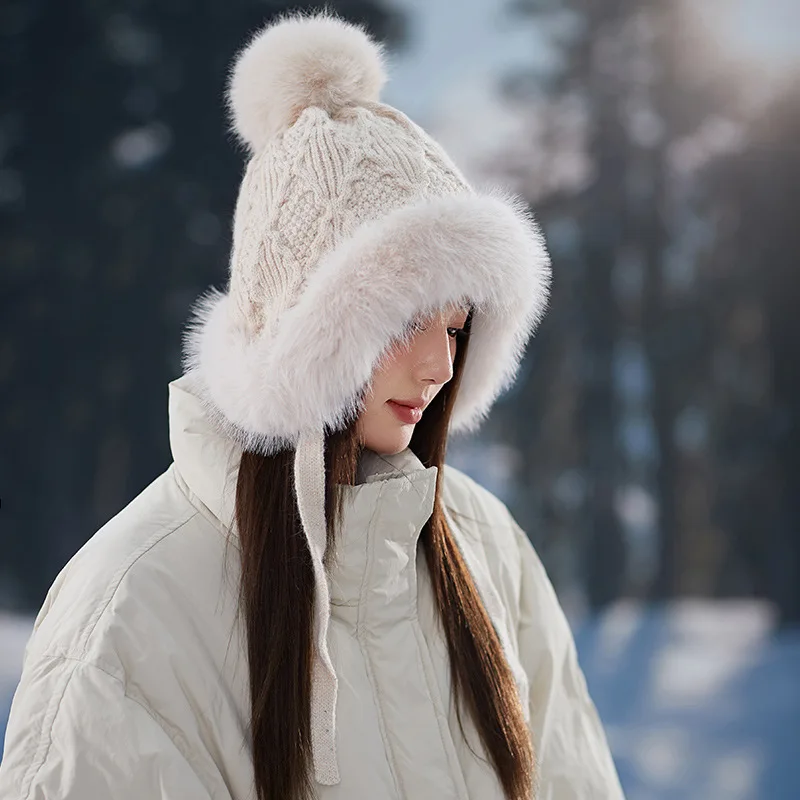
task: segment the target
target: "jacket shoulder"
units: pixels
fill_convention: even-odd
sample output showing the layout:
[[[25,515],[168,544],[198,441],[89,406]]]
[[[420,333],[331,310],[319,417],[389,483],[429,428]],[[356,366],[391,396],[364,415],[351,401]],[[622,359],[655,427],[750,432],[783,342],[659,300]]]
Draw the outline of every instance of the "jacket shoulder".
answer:
[[[104,732],[91,741],[82,731],[83,741],[112,760],[127,756],[139,763],[140,752],[126,751],[117,743],[130,740],[160,756],[159,765],[153,765],[152,780],[173,783],[165,774],[175,773],[175,787],[158,793],[166,798],[204,797],[197,775],[205,786],[219,781],[216,765],[205,744],[216,739],[239,743],[246,696],[246,672],[240,669],[241,642],[237,640],[235,588],[238,552],[184,492],[170,466],[80,548],[56,577],[39,612],[24,653],[21,678],[13,699],[8,750],[14,756],[13,781],[22,774],[27,782],[34,776],[48,788],[47,797],[108,796],[102,791],[64,794],[59,775],[67,770],[76,776],[76,785],[96,787],[92,780],[105,774],[104,761],[92,757],[84,764],[72,748],[62,756],[51,748],[42,767],[39,745],[52,735],[71,743],[80,727]],[[141,778],[124,786],[131,792],[119,797],[154,797]],[[233,553],[233,569],[225,561]],[[214,708],[214,716],[198,710]]]
[[[519,535],[525,536],[504,502],[464,472],[449,465],[445,465],[443,476],[442,500],[446,513],[458,529],[460,542],[471,549],[490,574],[495,586],[512,618],[516,617],[522,570],[522,553],[520,547]]]
[[[194,750],[184,746],[180,738],[172,736],[148,708],[126,693],[124,684],[94,665],[76,660],[53,658],[41,662],[38,669],[25,671],[12,700],[0,770],[0,797],[78,799],[108,797],[124,800],[152,797],[174,800],[187,797],[210,798],[213,774]]]
[[[177,551],[194,551],[194,559],[202,550],[198,545],[198,538],[223,539],[189,501],[176,482],[171,465],[126,506],[94,533],[68,561],[55,578],[36,617],[31,635],[25,649],[25,661],[42,656],[61,656],[94,661],[113,674],[121,673],[121,665],[113,640],[116,633],[162,614],[180,592],[181,573],[174,568],[180,559]]]
[[[448,511],[452,513],[458,521],[463,521],[477,532],[488,535],[497,542],[499,537],[501,543],[513,546],[515,538],[513,529],[517,524],[504,502],[474,479],[459,469],[446,464],[443,470],[443,502]]]

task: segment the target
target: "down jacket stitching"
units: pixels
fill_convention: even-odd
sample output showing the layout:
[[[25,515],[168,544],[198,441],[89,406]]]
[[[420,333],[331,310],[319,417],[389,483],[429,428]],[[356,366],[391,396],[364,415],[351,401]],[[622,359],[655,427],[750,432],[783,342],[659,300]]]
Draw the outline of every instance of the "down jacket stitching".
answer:
[[[79,665],[83,665],[99,671],[111,678],[120,688],[124,697],[140,707],[164,733],[176,749],[184,758],[209,794],[213,796],[206,781],[202,780],[198,769],[186,748],[180,745],[176,738],[169,730],[172,726],[150,707],[143,698],[138,698],[128,693],[125,684],[116,676],[98,664],[79,658],[60,654],[42,656],[39,660],[58,660],[66,662],[74,662],[65,681],[63,691],[59,694],[52,718],[48,722],[49,709],[42,722],[42,739],[48,734],[46,747],[38,766],[35,760],[30,764],[28,772],[36,766],[29,778],[27,771],[23,785],[28,782],[28,788],[23,800],[27,800],[30,796],[30,787],[38,772],[45,762],[52,742],[52,730],[69,684]],[[37,750],[43,746],[41,740]]]
[[[366,549],[366,558],[364,574],[359,595],[359,603],[357,615],[356,632],[357,640],[363,655],[366,669],[376,700],[376,707],[382,739],[384,743],[387,760],[398,797],[405,796],[401,793],[398,772],[396,766],[393,749],[387,733],[383,707],[383,699],[375,678],[372,658],[367,645],[364,640],[364,628],[363,609],[364,599],[368,594],[365,590],[368,575],[371,567],[374,554],[373,537],[369,535],[365,539]],[[376,523],[381,506],[380,500],[386,488],[387,484],[380,487],[373,512],[368,523],[368,532],[372,531]]]
[[[527,540],[527,535],[516,521],[512,517],[509,522],[513,535],[514,541],[516,548],[515,557],[515,574],[516,582],[514,599],[515,603],[514,609],[515,613],[514,619],[516,620],[515,633],[519,650],[520,623],[522,608],[522,586],[524,578],[523,569],[523,562],[522,543],[519,536],[524,536]]]
[[[179,470],[174,462],[171,465],[173,479],[178,489],[187,501],[202,517],[208,521],[213,528],[226,542],[232,546],[239,552],[241,552],[241,548],[236,537],[230,535],[230,529],[226,528],[214,514],[192,490]]]
[[[414,611],[411,623],[413,632],[418,645],[418,660],[425,678],[426,689],[433,709],[443,750],[447,759],[452,776],[461,774],[461,767],[453,758],[453,754],[447,745],[448,723],[444,708],[444,699],[438,689],[435,676],[431,668],[430,658],[430,652],[419,624],[418,607],[414,597]],[[434,609],[434,612],[438,621],[438,610]],[[456,791],[461,794],[458,786],[456,784]],[[427,579],[432,580],[426,570]]]
[[[110,582],[106,592],[89,621],[84,632],[81,636],[83,643],[78,649],[81,657],[70,656],[65,653],[49,654],[43,653],[38,656],[38,661],[59,659],[76,662],[66,676],[61,693],[54,695],[42,721],[42,731],[36,753],[42,753],[30,763],[23,780],[23,786],[28,786],[25,798],[29,796],[30,786],[36,774],[46,760],[52,742],[51,731],[70,681],[79,663],[91,666],[103,672],[122,685],[124,695],[139,705],[156,721],[155,712],[142,702],[128,694],[118,677],[98,665],[84,659],[91,635],[111,602],[124,577],[134,564],[161,541],[190,522],[199,512],[193,507],[189,516],[166,529],[161,529],[155,533],[129,557],[117,571]],[[161,728],[190,764],[189,758],[178,745],[173,736],[160,724]]]
[[[45,762],[52,742],[52,728],[62,701],[77,665],[73,665],[72,669],[65,676],[61,693],[54,693],[42,719],[42,727],[36,750],[36,755],[32,760],[26,772],[22,782],[25,800],[30,796],[30,791],[33,780],[39,770]]]
[[[418,644],[423,671],[426,677],[427,687],[430,695],[446,758],[447,758],[456,791],[461,795],[460,786],[456,783],[455,776],[462,774],[461,767],[451,750],[447,747],[445,738],[448,725],[447,717],[443,715],[443,699],[435,684],[435,679],[429,662],[430,656],[421,630],[417,623],[413,627]],[[423,652],[427,653],[427,658],[423,657]]]
[[[192,520],[199,513],[193,506],[190,514],[186,517],[180,520],[174,525],[165,529],[160,529],[139,547],[117,571],[109,584],[105,594],[99,603],[88,623],[82,636],[83,644],[77,651],[84,657],[88,649],[91,636],[104,613],[112,601],[124,577],[137,561],[157,544],[171,534],[175,532]]]
[[[447,734],[448,722],[444,710],[444,699],[439,691],[430,663],[430,653],[419,623],[418,608],[414,597],[414,618],[411,623],[413,632],[418,645],[418,658],[425,678],[426,688],[433,707],[442,746],[450,768],[451,775],[458,775],[461,771],[460,765],[453,758],[453,754],[447,746]],[[438,610],[434,611],[438,620]],[[457,785],[456,790],[461,794]],[[436,491],[434,483],[433,491]]]

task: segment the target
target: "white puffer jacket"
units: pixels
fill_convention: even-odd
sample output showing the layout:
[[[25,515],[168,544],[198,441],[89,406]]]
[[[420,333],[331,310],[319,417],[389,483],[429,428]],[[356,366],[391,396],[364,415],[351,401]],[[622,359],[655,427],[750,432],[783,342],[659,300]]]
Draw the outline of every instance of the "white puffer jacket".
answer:
[[[13,700],[0,773],[1,800],[148,800],[250,800],[254,782],[246,736],[249,698],[243,634],[234,622],[237,570],[234,547],[226,549],[224,531],[232,516],[238,450],[213,430],[184,376],[170,384],[170,434],[174,463],[82,547],[54,580],[26,648],[21,681]],[[431,590],[418,536],[432,509],[436,467],[426,469],[408,448],[387,460],[365,459],[366,481],[352,487],[329,584],[333,606],[328,643],[340,682],[336,713],[341,783],[315,787],[320,800],[502,800],[502,790],[491,768],[473,755],[460,732],[451,701],[446,645],[435,624]],[[448,518],[496,627],[510,650],[521,691],[527,696],[542,800],[617,800],[623,796],[602,728],[577,661],[572,636],[548,578],[527,537],[498,499],[455,468],[447,466],[443,486]],[[484,754],[477,732],[465,714],[465,729],[475,751]]]

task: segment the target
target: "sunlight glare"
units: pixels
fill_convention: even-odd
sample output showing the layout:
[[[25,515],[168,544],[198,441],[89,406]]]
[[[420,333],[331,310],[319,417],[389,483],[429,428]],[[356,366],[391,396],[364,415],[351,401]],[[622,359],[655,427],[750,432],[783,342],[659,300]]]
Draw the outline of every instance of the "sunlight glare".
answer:
[[[800,3],[795,0],[704,0],[700,2],[687,2],[687,6],[705,26],[725,55],[747,67],[765,72],[774,77],[800,67]]]

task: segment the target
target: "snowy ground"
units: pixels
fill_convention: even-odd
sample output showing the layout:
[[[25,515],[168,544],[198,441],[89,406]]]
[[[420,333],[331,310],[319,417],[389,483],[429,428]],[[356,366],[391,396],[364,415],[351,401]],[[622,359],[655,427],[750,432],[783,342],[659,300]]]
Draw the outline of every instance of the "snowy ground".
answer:
[[[795,800],[800,797],[800,630],[775,632],[769,606],[751,602],[682,601],[664,609],[648,609],[633,603],[620,603],[600,618],[577,627],[576,639],[589,686],[605,725],[628,800]]]
[[[795,800],[800,797],[800,630],[775,633],[769,607],[751,602],[683,601],[664,609],[647,608],[631,602],[620,602],[602,616],[576,625],[576,639],[588,685],[604,722],[628,800]],[[0,732],[4,732],[10,702],[18,677],[22,654],[33,619],[0,614]]]

